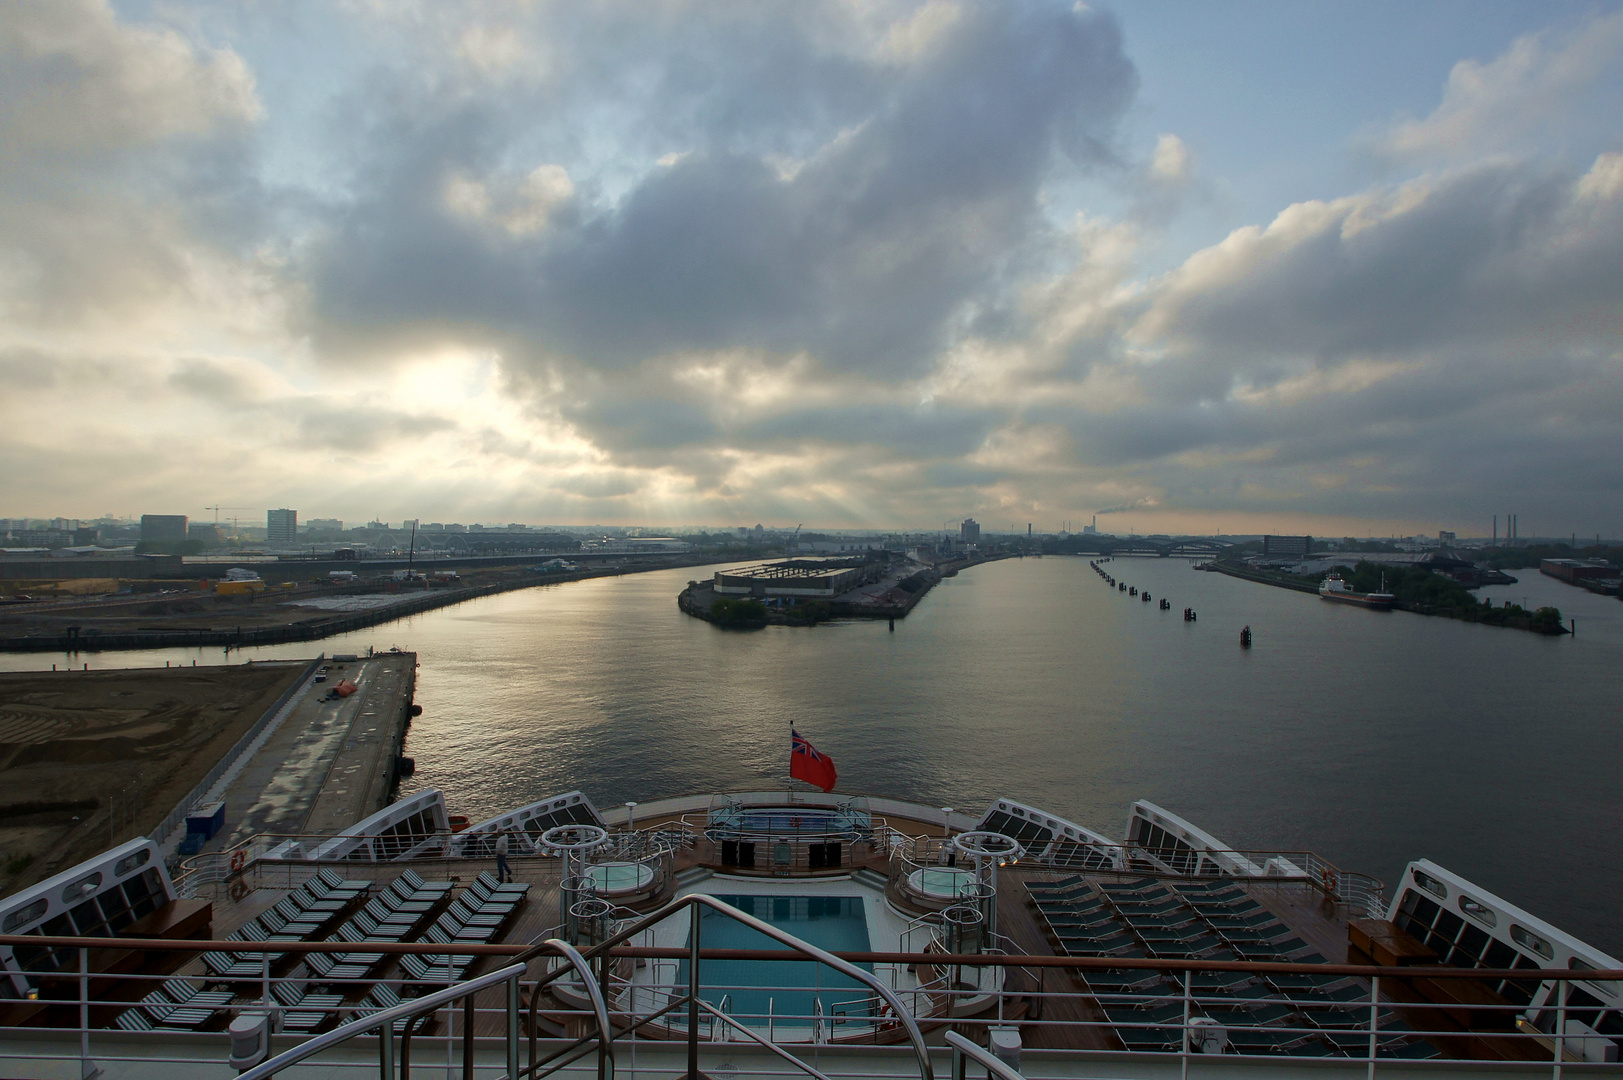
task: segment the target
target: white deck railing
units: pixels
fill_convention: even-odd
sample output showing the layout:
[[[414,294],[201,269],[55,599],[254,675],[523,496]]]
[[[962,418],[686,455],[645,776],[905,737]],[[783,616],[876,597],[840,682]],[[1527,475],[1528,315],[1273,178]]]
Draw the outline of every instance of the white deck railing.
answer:
[[[613,1034],[617,1072],[638,1075],[638,1053],[645,1068],[668,1072],[689,1041],[709,1065],[767,1041],[792,1058],[821,1050],[847,1055],[815,1066],[829,1077],[874,1071],[861,1055],[891,1056],[885,1040],[948,1025],[982,1043],[990,1029],[1017,1027],[1028,1050],[1048,1045],[1097,1045],[1099,1051],[1045,1052],[1020,1071],[1029,1077],[1079,1075],[1078,1060],[1198,1061],[1208,1053],[1245,1057],[1255,1070],[1313,1064],[1373,1071],[1423,1056],[1469,1068],[1560,1076],[1564,1070],[1616,1061],[1617,1042],[1598,1032],[1623,971],[1386,969],[1324,964],[1223,963],[1005,955],[857,954],[835,959],[849,975],[852,964],[906,963],[994,968],[996,992],[935,984],[908,993],[872,985],[873,1015],[833,1017],[831,991],[812,1010],[789,1014],[782,1006],[806,986],[746,986],[709,978],[691,952],[628,944],[586,968],[552,946],[546,952],[567,962],[553,970],[511,967],[523,957],[516,946],[343,943],[118,941],[148,954],[216,949],[264,954],[259,977],[228,984],[229,999],[142,1005],[138,1000],[176,976],[97,973],[109,940],[27,937],[0,938],[4,945],[52,953],[54,971],[34,971],[29,995],[0,999],[11,1026],[0,1028],[0,1075],[43,1075],[76,1066],[83,1075],[169,1061],[180,1071],[213,1060],[216,1076],[231,1049],[224,1025],[245,1012],[269,1014],[280,1050],[309,1046],[311,1055],[339,1053],[339,1044],[361,1036],[383,1054],[376,1031],[389,1020],[412,1016],[420,1022],[389,1056],[441,1059],[460,1044],[466,1057],[507,1076],[514,1029],[531,1044],[530,1066],[516,1075],[537,1075],[535,1063],[599,1049],[570,1028],[598,1031],[600,1011],[592,991],[607,986],[600,1010]],[[315,992],[296,954],[314,951],[445,953],[487,956],[495,973],[445,989],[397,979],[384,981],[407,998],[399,1010],[373,1012],[338,1038],[294,1034],[294,1017],[320,1011],[323,1026],[352,1018],[375,980],[340,981],[329,989],[339,997],[302,1001],[287,991]],[[1460,992],[1452,1003],[1416,999],[1414,979],[1485,989]],[[1511,1004],[1490,991],[1506,977],[1519,980],[1536,994],[1534,1007]],[[631,995],[622,971],[640,958],[664,968]],[[1106,971],[1142,973],[1149,986],[1097,982]],[[156,1030],[125,1031],[118,1018],[143,1009]],[[1304,976],[1318,976],[1334,997],[1292,988]],[[767,996],[764,1013],[738,1008],[743,993]],[[673,950],[689,960],[688,979],[677,980]],[[575,993],[551,997],[545,987],[569,979]],[[1054,1007],[1083,997],[1094,1015]],[[1228,993],[1211,989],[1214,975],[1239,980]],[[769,953],[773,959],[811,961],[817,953]],[[514,1028],[512,1001],[532,1003]],[[181,975],[204,995],[204,975]],[[1475,1030],[1464,1031],[1457,1019],[1468,1012]],[[1081,994],[1072,976],[1095,988]],[[687,1005],[683,1023],[670,1017]]]

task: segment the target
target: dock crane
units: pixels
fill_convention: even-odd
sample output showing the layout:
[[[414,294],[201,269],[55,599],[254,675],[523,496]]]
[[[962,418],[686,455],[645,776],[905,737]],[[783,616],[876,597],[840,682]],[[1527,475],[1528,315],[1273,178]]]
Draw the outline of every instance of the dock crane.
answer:
[[[220,511],[258,510],[258,508],[231,506],[220,506],[208,506],[204,508],[215,512],[214,523],[217,529],[220,519]],[[238,516],[232,513],[231,520],[233,531],[233,540],[238,536]]]

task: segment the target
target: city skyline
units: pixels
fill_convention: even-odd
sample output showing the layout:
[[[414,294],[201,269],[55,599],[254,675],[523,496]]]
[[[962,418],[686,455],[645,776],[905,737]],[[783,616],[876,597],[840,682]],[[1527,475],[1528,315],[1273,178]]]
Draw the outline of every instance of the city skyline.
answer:
[[[1616,3],[1198,7],[946,2],[729,7],[703,4],[248,8],[76,0],[8,8],[0,60],[0,464],[8,513],[49,518],[186,512],[197,523],[222,503],[298,509],[299,519],[437,520],[582,523],[818,522],[823,528],[927,531],[946,519],[1048,526],[1098,517],[1102,533],[1489,536],[1491,515],[1520,514],[1524,537],[1623,530],[1623,143],[1613,114],[1623,94],[1623,7]]]
[[[1127,526],[1115,531],[1099,528],[1096,523],[991,521],[979,522],[972,517],[944,521],[938,525],[889,529],[831,526],[814,523],[745,525],[708,523],[658,524],[488,522],[437,522],[418,517],[395,521],[315,518],[299,519],[295,509],[268,511],[265,527],[242,519],[215,521],[189,520],[186,515],[102,515],[96,518],[0,517],[0,537],[22,533],[71,533],[81,530],[139,530],[146,541],[149,523],[184,531],[186,540],[207,537],[210,544],[242,541],[275,547],[275,514],[291,515],[294,532],[279,539],[290,548],[302,548],[306,541],[297,537],[349,533],[421,533],[426,540],[442,535],[561,532],[586,536],[620,533],[630,536],[690,536],[705,533],[721,539],[764,535],[780,540],[786,536],[814,538],[826,535],[882,537],[957,535],[971,543],[983,530],[990,536],[1099,536],[1105,538],[1173,536],[1247,538],[1307,535],[1309,540],[1330,543],[1371,540],[1450,545],[1568,543],[1578,548],[1610,542],[1602,533],[1523,532],[1517,515],[1505,515],[1503,523],[1496,517],[1491,531],[1481,535],[1445,530],[1312,536],[1278,529],[1252,533],[1234,533],[1216,529],[1198,533],[1168,533]],[[107,547],[110,539],[103,534],[96,544]],[[133,540],[111,540],[113,546]]]

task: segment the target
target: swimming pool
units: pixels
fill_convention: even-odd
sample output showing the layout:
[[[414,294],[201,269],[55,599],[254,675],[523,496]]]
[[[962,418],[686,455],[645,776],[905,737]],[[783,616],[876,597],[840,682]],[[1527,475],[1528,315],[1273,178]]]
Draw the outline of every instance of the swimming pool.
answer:
[[[616,895],[645,889],[653,882],[653,870],[645,865],[628,862],[610,862],[592,865],[586,868],[586,875],[594,884],[599,895]]]
[[[912,872],[909,876],[908,885],[922,895],[943,899],[957,898],[960,894],[963,886],[974,880],[974,875],[968,870],[953,868],[924,868]]]
[[[703,960],[700,967],[701,997],[717,1007],[727,997],[726,1012],[750,1026],[766,1027],[769,1012],[778,1027],[810,1027],[815,1002],[821,999],[824,1015],[836,1026],[845,1018],[865,1020],[870,1013],[871,990],[856,980],[815,962]],[[870,940],[863,899],[858,896],[717,895],[716,898],[827,951],[870,951]],[[778,949],[783,946],[757,931],[714,909],[703,909],[700,941],[705,948]],[[688,961],[679,962],[678,986],[687,984]],[[829,1034],[836,1038],[843,1032],[835,1026]],[[857,964],[862,969],[872,972],[872,964]]]
[[[755,833],[806,833],[819,834],[849,832],[865,833],[871,829],[871,819],[865,814],[814,808],[725,808],[712,811],[709,818],[709,829]]]

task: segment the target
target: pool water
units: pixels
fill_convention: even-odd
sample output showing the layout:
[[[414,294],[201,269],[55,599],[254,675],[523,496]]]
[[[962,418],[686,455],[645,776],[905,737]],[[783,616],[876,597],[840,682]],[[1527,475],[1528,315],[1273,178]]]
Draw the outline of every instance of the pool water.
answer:
[[[843,812],[807,808],[809,809],[729,809],[713,812],[710,818],[711,828],[762,833],[821,833],[857,831],[868,827],[868,822]]]
[[[820,963],[789,961],[701,960],[701,998],[719,1007],[724,996],[728,998],[727,1013],[750,1026],[766,1026],[769,1010],[780,1027],[810,1027],[815,1001],[821,999],[825,1016],[836,1025],[842,1016],[867,1018],[872,991],[861,983]],[[716,898],[821,948],[832,951],[870,951],[870,939],[861,896],[787,896],[718,894]],[[701,945],[706,948],[781,949],[779,943],[723,913],[704,908],[701,920]],[[688,961],[679,963],[678,986],[685,986],[688,978]],[[834,1038],[843,1033],[837,1025],[829,1030]],[[872,964],[857,964],[865,970],[872,972]]]
[[[647,888],[653,881],[653,871],[649,866],[626,862],[612,862],[588,866],[585,874],[594,884],[599,895],[613,895]]]
[[[954,898],[959,896],[962,887],[974,880],[972,873],[966,870],[950,868],[924,868],[913,872],[909,878],[909,884],[917,891],[924,895],[941,898]]]

